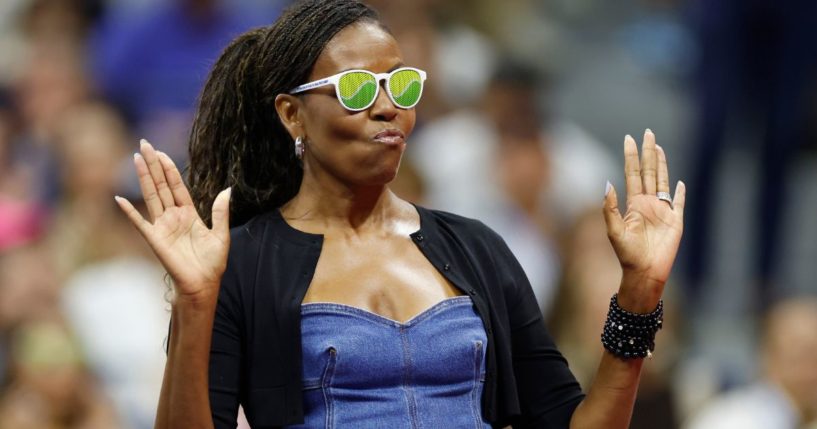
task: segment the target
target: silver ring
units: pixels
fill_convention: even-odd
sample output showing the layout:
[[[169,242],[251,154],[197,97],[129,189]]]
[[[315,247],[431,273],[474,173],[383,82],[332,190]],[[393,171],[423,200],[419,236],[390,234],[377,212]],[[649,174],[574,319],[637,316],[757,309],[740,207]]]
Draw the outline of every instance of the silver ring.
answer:
[[[666,192],[657,192],[656,197],[660,200],[667,202],[670,206],[672,208],[674,208],[673,202],[672,198],[670,194]]]

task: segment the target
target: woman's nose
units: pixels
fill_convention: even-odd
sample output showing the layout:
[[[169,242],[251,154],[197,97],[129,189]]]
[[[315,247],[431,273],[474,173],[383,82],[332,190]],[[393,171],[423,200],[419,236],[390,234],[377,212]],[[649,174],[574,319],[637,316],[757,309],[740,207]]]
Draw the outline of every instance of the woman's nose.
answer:
[[[391,121],[398,113],[398,109],[391,100],[384,85],[380,86],[376,100],[370,109],[370,114],[374,120]]]

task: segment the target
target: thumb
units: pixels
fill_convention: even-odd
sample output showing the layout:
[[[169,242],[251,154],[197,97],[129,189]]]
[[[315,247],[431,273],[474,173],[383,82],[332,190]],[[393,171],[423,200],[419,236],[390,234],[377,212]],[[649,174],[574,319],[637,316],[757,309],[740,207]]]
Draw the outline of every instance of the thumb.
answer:
[[[674,210],[683,220],[683,215],[684,211],[686,195],[686,187],[684,182],[678,180],[673,198],[674,200],[673,204]]]
[[[229,236],[229,207],[231,192],[231,187],[228,187],[219,193],[214,200],[212,208],[212,230],[222,236],[226,240]]]
[[[605,222],[607,227],[607,234],[611,241],[616,241],[624,229],[624,222],[619,211],[616,190],[608,180],[605,194],[603,210]]]

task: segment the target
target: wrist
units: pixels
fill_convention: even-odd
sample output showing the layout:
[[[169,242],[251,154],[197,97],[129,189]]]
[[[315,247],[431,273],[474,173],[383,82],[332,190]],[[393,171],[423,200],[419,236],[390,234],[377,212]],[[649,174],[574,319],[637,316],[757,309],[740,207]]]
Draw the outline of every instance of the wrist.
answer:
[[[219,285],[205,287],[204,289],[194,293],[180,293],[176,290],[170,304],[175,308],[187,310],[210,310],[217,304]]]
[[[649,313],[655,310],[659,303],[663,292],[664,282],[654,280],[643,274],[624,271],[618,293],[618,305],[623,309],[630,312],[644,314]]]

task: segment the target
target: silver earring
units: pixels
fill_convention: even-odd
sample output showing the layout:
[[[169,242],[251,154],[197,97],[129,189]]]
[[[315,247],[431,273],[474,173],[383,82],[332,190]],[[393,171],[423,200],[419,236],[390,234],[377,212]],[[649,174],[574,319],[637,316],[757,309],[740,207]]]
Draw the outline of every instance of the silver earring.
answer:
[[[298,159],[302,159],[303,158],[304,148],[304,144],[303,140],[301,136],[297,136],[294,143],[295,145],[295,154]]]

